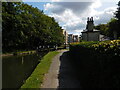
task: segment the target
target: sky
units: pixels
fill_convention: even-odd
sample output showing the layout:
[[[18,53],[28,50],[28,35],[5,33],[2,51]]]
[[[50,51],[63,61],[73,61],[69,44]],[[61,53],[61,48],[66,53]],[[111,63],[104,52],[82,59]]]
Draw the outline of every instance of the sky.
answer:
[[[117,9],[117,4],[119,0],[108,1],[106,0],[94,0],[93,2],[93,0],[77,2],[78,1],[74,2],[68,2],[70,1],[63,2],[63,0],[53,0],[50,2],[24,2],[26,3],[33,6],[33,7],[37,7],[39,9],[44,11],[44,13],[51,17],[54,17],[57,22],[58,22],[60,26],[70,34],[73,34],[80,35],[83,30],[86,29],[87,19],[89,17],[93,17],[94,21],[94,25],[103,24],[104,24],[110,21],[110,19],[114,17],[114,13]]]

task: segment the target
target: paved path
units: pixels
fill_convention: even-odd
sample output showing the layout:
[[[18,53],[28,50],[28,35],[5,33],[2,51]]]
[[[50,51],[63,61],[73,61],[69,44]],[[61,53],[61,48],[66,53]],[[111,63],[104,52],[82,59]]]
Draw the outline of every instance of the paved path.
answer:
[[[43,85],[42,83],[42,88],[80,88],[80,84],[76,76],[77,76],[76,73],[76,72],[72,66],[69,60],[68,61],[67,52],[66,50],[61,50],[63,51],[59,51],[60,53],[54,57],[48,73],[45,75]]]

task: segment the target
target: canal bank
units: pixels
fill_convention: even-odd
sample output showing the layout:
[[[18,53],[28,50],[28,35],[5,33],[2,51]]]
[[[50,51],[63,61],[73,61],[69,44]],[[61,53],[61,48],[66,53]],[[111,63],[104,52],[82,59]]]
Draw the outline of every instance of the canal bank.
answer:
[[[60,52],[56,51],[52,51],[50,52],[42,58],[41,62],[39,63],[33,72],[30,76],[21,87],[22,88],[40,88],[42,83],[43,83],[43,80],[44,76],[48,71],[52,61],[52,58],[58,54]]]
[[[17,55],[22,55],[27,54],[36,53],[36,50],[32,50],[30,51],[23,51],[15,52],[5,53],[1,54],[3,58],[4,57]]]
[[[34,52],[24,53],[16,55],[11,55],[13,56],[7,55],[9,56],[3,56],[2,59],[2,87],[3,89],[8,88],[20,88],[22,84],[23,85],[24,84],[26,79],[29,77],[36,67],[41,60],[44,55],[48,53],[49,52],[43,51],[45,52],[40,52],[38,53]]]

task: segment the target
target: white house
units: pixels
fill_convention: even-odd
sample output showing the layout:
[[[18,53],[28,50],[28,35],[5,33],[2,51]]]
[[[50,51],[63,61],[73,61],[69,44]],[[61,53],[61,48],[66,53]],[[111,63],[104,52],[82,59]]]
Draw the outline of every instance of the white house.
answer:
[[[64,44],[68,44],[68,35],[67,31],[63,30],[63,34],[65,39]]]
[[[84,31],[83,29],[82,36],[82,40],[89,41],[99,41],[100,39],[100,31],[99,30],[95,30],[94,28],[94,24],[93,17],[90,18],[88,17],[86,29]]]
[[[73,43],[73,34],[68,34],[68,41],[69,45],[71,43]]]

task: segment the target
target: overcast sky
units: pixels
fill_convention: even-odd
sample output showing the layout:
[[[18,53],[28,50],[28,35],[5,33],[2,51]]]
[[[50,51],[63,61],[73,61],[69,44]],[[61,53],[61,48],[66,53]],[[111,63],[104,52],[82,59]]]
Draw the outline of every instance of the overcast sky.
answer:
[[[44,11],[44,13],[50,16],[50,17],[54,17],[56,21],[60,24],[60,26],[68,32],[68,33],[77,34],[79,35],[82,30],[86,28],[87,18],[88,17],[93,17],[94,19],[94,24],[96,25],[104,23],[107,23],[114,15],[115,10],[116,12],[117,4],[119,0],[115,0],[111,2],[110,2],[106,0],[94,0],[94,1],[92,0],[88,2],[89,1],[83,2],[84,1],[80,2],[62,2],[62,0],[58,0],[57,1],[58,2],[54,2],[55,0],[52,0],[53,2],[28,2],[26,3],[28,4],[38,8]]]

